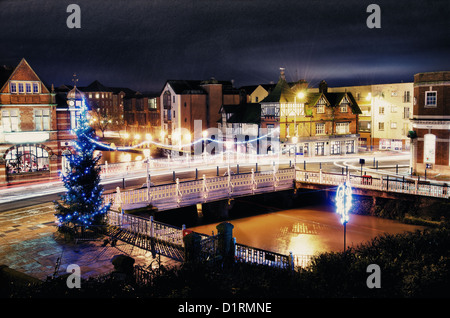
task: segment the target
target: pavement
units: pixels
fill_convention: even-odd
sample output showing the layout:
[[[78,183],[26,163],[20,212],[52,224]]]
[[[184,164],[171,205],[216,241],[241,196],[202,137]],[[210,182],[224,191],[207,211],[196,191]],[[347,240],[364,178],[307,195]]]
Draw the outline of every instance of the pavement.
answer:
[[[58,258],[61,258],[58,275],[65,274],[68,265],[73,264],[80,266],[82,278],[93,277],[109,273],[114,270],[111,260],[116,255],[123,254],[133,257],[137,266],[157,268],[159,263],[167,267],[179,266],[181,263],[163,256],[157,256],[153,258],[151,252],[139,248],[123,242],[118,241],[115,247],[109,245],[102,247],[103,241],[81,242],[77,244],[67,242],[57,231],[52,203],[47,203],[8,211],[0,213],[0,265],[6,265],[11,268],[44,281],[49,276],[53,275]]]

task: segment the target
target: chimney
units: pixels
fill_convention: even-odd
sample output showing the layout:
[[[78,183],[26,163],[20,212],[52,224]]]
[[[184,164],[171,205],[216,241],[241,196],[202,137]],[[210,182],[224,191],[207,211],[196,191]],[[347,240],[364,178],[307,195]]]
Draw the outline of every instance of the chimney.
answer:
[[[322,80],[319,84],[319,92],[322,93],[327,93],[328,86],[325,80]]]

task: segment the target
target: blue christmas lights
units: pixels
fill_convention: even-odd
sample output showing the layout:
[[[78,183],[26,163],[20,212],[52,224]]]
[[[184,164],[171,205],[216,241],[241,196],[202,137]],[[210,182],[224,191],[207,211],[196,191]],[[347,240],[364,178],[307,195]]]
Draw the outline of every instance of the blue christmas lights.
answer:
[[[93,154],[96,147],[91,141],[92,130],[88,123],[87,116],[87,107],[83,98],[80,110],[80,117],[77,116],[77,126],[74,132],[77,137],[75,144],[76,153],[65,156],[70,163],[66,175],[62,175],[62,180],[67,191],[62,197],[62,203],[55,201],[55,206],[57,211],[56,215],[59,225],[66,225],[70,224],[88,226],[98,223],[109,209],[110,204],[103,205],[102,198],[103,188],[100,184],[100,169],[97,164],[101,156],[94,157]]]

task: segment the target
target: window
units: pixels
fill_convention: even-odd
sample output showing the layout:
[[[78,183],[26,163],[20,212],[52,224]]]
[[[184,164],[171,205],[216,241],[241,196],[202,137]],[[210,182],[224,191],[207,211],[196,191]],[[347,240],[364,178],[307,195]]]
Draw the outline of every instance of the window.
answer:
[[[346,149],[346,153],[354,153],[355,151],[355,145],[354,140],[347,140],[345,141]]]
[[[175,94],[173,97],[173,103],[175,103]]]
[[[405,119],[409,119],[410,115],[410,108],[408,107],[404,107],[403,118]]]
[[[347,134],[349,131],[349,123],[347,122],[345,123],[336,123],[336,134]]]
[[[35,130],[50,130],[50,113],[49,109],[36,109],[35,112]]]
[[[271,107],[267,107],[263,108],[265,109],[265,115],[268,116],[274,116],[275,114],[275,107],[273,106]]]
[[[392,129],[396,129],[397,127],[397,123],[395,122],[391,122],[390,127]]]
[[[95,96],[96,99],[99,99],[100,98],[100,94],[98,93],[96,93]]]
[[[437,92],[435,91],[428,91],[426,92],[425,93],[425,106],[430,107],[434,107],[437,105],[436,102]]]
[[[410,91],[405,91],[403,97],[403,102],[405,103],[409,103],[410,101]]]
[[[41,147],[37,145],[20,145],[15,147],[8,152],[6,156],[6,168],[8,174],[15,173],[24,173],[36,171],[49,171],[49,156],[47,151]]]
[[[397,111],[397,106],[393,105],[391,107],[391,113],[396,113]]]
[[[359,121],[359,131],[370,132],[371,126],[371,122],[369,121]]]
[[[324,155],[324,142],[316,142],[315,145],[315,155],[320,155],[318,156]]]
[[[380,115],[384,115],[384,107],[379,107],[379,113]]]
[[[331,144],[330,153],[333,155],[340,154],[341,152],[341,142],[339,141],[332,141]]]
[[[384,122],[379,122],[378,125],[378,130],[383,131],[384,131]]]
[[[340,112],[345,113],[349,112],[348,111],[347,104],[341,104],[340,107]]]
[[[325,134],[325,123],[316,123],[315,127],[316,129],[316,135],[321,135]]]
[[[4,132],[8,132],[19,131],[19,122],[18,111],[16,110],[2,110],[2,124],[3,130]]]
[[[39,82],[35,82],[17,81],[11,81],[10,84],[10,92],[13,93],[30,94],[34,94],[39,93]]]
[[[257,95],[255,98],[255,102],[258,103],[258,99],[259,99]]]
[[[150,98],[152,99],[148,99],[148,109],[150,110],[152,109],[156,109],[157,108],[156,99],[154,98]]]
[[[317,107],[317,111],[318,115],[320,113],[325,113],[325,105],[321,104],[318,104]]]

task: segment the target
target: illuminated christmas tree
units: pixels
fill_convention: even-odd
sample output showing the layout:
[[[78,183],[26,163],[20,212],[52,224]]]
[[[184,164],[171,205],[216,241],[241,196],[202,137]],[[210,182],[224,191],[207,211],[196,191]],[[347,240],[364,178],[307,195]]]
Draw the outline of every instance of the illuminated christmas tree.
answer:
[[[83,97],[76,110],[76,128],[73,130],[77,137],[75,144],[75,148],[76,152],[70,155],[65,155],[70,165],[66,172],[62,176],[62,180],[67,191],[62,195],[60,201],[54,201],[57,212],[55,215],[59,221],[60,229],[72,229],[77,226],[82,226],[101,225],[104,220],[105,213],[109,210],[110,204],[104,204],[102,197],[103,187],[100,183],[100,169],[98,162],[101,156],[94,157],[95,144],[91,141],[95,138],[94,131],[89,125],[87,115],[87,108]]]

